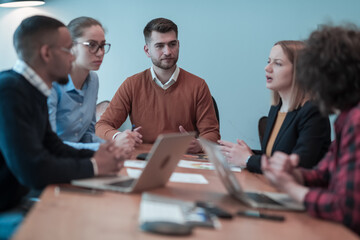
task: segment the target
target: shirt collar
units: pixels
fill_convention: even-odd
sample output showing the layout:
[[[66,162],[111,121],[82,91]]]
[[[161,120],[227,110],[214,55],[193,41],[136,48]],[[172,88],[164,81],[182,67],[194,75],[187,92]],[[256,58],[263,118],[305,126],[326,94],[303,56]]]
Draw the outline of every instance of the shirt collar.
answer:
[[[65,84],[67,85],[64,85],[64,89],[67,91],[69,91],[76,90],[74,85],[70,74],[68,74],[68,79],[69,79],[68,83]]]
[[[154,71],[153,66],[150,69],[152,77],[152,80],[156,82],[159,86],[166,90],[168,88],[177,81],[178,76],[180,71],[180,69],[177,65],[174,72],[168,81],[164,84],[162,84],[160,80],[157,77]]]
[[[83,94],[83,93],[88,87],[90,76],[90,72],[86,79],[83,85],[82,89],[76,89],[73,82],[70,74],[68,74],[68,79],[69,79],[68,83],[64,86],[65,91],[70,92],[70,91],[74,91],[81,95]]]
[[[45,83],[41,77],[29,66],[23,61],[19,59],[18,59],[15,64],[12,70],[23,76],[26,80],[43,94],[47,97],[51,94],[51,90]]]

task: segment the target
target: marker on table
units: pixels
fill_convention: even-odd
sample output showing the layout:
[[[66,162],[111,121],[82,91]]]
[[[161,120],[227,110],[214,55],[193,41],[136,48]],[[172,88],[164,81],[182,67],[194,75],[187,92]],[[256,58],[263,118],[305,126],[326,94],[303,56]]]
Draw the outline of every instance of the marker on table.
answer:
[[[259,211],[253,210],[249,210],[245,211],[238,211],[237,214],[239,216],[241,216],[255,218],[259,218],[276,221],[284,221],[285,219],[285,217],[280,215],[272,215],[260,213]]]

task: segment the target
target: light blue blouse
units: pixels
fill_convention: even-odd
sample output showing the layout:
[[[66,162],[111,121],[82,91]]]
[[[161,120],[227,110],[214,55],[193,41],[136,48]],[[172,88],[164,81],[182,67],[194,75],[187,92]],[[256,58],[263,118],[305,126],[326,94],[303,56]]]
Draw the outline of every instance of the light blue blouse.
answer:
[[[76,89],[69,74],[69,81],[66,85],[62,85],[55,82],[51,91],[51,94],[48,98],[48,107],[50,123],[54,132],[67,144],[78,149],[90,149],[96,151],[99,147],[100,143],[105,142],[95,135],[95,125],[96,121],[95,114],[99,84],[98,75],[94,72],[90,72],[81,90]]]

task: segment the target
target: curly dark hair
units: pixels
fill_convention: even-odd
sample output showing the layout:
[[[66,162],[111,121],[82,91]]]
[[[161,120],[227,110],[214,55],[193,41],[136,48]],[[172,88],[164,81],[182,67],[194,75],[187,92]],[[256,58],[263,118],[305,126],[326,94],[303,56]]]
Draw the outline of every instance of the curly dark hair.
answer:
[[[322,113],[325,114],[334,113],[334,109],[342,111],[351,108],[359,103],[360,99],[360,31],[356,26],[352,25],[342,27],[338,26],[323,26],[319,29],[311,33],[310,37],[305,43],[305,48],[300,52],[298,62],[296,67],[297,79],[301,85],[311,93],[315,98]]]

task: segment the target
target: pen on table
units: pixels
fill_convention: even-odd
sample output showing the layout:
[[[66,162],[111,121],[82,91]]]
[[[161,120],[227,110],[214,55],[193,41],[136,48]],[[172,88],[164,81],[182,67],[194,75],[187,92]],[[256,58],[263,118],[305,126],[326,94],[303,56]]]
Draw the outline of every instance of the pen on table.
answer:
[[[196,201],[195,204],[198,207],[204,208],[205,209],[210,213],[217,216],[217,217],[227,219],[232,219],[233,217],[233,215],[225,210],[221,208],[210,202],[200,201]]]
[[[259,218],[276,221],[284,221],[285,219],[285,217],[280,215],[272,215],[260,213],[259,211],[249,210],[245,211],[238,211],[237,214],[239,216],[241,216],[255,218]]]

